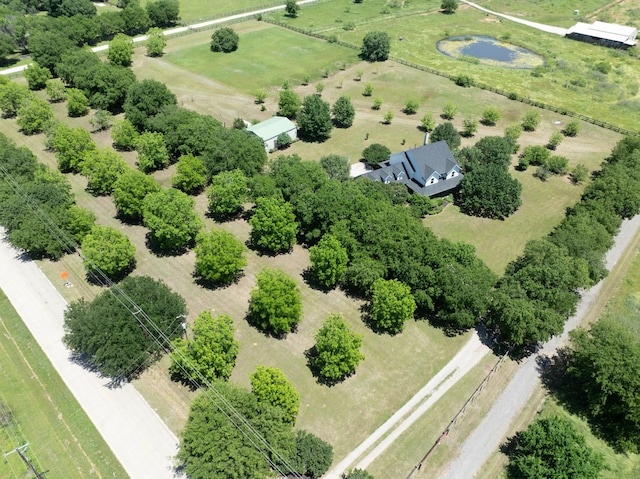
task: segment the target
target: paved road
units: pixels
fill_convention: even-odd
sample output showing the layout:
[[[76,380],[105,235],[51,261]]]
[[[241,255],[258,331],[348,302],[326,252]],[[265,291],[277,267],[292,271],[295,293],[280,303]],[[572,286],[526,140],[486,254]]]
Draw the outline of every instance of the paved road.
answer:
[[[484,12],[503,18],[507,19],[511,21],[529,26],[536,29],[550,33],[556,34],[561,36],[565,36],[567,32],[566,28],[557,27],[539,23],[526,20],[516,17],[508,15],[495,12],[487,9],[477,4],[470,2],[466,0],[459,0],[462,2]]]
[[[536,388],[540,386],[540,379],[536,364],[537,357],[553,355],[558,348],[566,344],[568,339],[568,332],[578,326],[602,287],[602,281],[583,294],[575,315],[569,319],[561,336],[553,338],[547,343],[538,354],[531,356],[522,363],[510,382],[484,419],[461,446],[457,457],[450,462],[445,473],[439,477],[446,479],[470,479],[476,475],[491,455],[505,439],[509,426],[521,411]],[[615,240],[615,244],[606,256],[607,269],[611,270],[640,231],[640,214],[630,220],[625,220]]]
[[[323,476],[326,479],[341,479],[341,474],[351,467],[365,469],[372,462],[435,403],[491,350],[482,343],[475,330],[462,348],[424,387],[390,418],[341,461]],[[366,456],[362,457],[368,451]]]
[[[63,329],[63,313],[66,307],[66,302],[51,283],[33,262],[26,260],[4,240],[4,230],[0,229],[0,287],[5,293],[53,365],[112,450],[131,478],[140,479],[146,478],[161,479],[174,477],[172,470],[172,459],[178,451],[178,440],[130,383],[113,389],[106,387],[108,379],[101,378],[69,360],[69,352],[62,343]]]
[[[200,23],[166,30],[163,32],[165,36],[173,35],[190,31],[191,30],[197,30],[218,24],[262,14],[285,9],[285,4],[277,6],[238,14],[212,20]],[[22,65],[2,70],[0,70],[0,74],[8,75],[20,72],[26,69],[29,65]],[[91,48],[93,52],[107,51],[110,45],[106,44]],[[144,35],[133,39],[134,44],[146,41],[148,37]],[[319,0],[302,0],[297,2],[299,6],[316,2]]]

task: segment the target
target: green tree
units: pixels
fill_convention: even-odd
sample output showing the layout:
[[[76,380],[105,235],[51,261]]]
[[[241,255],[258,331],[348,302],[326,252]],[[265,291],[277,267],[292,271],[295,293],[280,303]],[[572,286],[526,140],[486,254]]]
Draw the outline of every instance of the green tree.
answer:
[[[122,157],[109,148],[87,151],[82,164],[82,174],[87,177],[88,181],[87,189],[96,195],[103,195],[110,194],[113,190],[115,183],[128,167]]]
[[[581,124],[577,121],[569,121],[565,126],[564,130],[563,131],[564,135],[569,137],[573,137],[577,136],[581,129]]]
[[[517,125],[511,125],[506,127],[504,131],[504,136],[511,139],[515,141],[521,136],[523,129],[521,125],[515,124]]]
[[[450,120],[454,119],[454,118],[457,113],[458,109],[456,105],[450,102],[449,102],[444,105],[443,110],[441,116],[443,119]]]
[[[368,97],[372,96],[372,94],[374,90],[374,86],[370,83],[366,83],[362,94],[363,96]]]
[[[87,130],[81,127],[71,128],[61,123],[56,129],[53,139],[53,147],[56,152],[56,156],[58,160],[58,167],[61,172],[80,172],[82,169],[82,164],[87,152],[95,150],[96,146]]]
[[[371,31],[364,36],[360,54],[362,59],[370,62],[383,61],[388,60],[390,49],[390,39],[387,32],[377,31]]]
[[[375,98],[372,107],[373,110],[380,110],[382,103],[383,103],[381,99],[379,98]]]
[[[222,172],[212,177],[210,186],[207,191],[208,205],[208,213],[216,217],[224,217],[236,214],[242,211],[243,205],[247,199],[248,195],[248,190],[247,179],[242,170],[237,169],[229,171]]]
[[[524,114],[521,125],[525,131],[535,131],[539,125],[541,121],[541,117],[539,111],[531,110]]]
[[[479,165],[465,176],[461,184],[459,204],[462,212],[469,215],[497,219],[504,219],[514,213],[522,204],[521,197],[522,186],[519,181],[511,176],[506,168],[497,164]]]
[[[318,282],[325,287],[333,287],[339,282],[346,271],[349,258],[346,249],[340,244],[339,240],[332,235],[326,234],[322,238],[318,244],[309,249],[311,265],[311,269]]]
[[[32,90],[40,90],[44,89],[48,80],[52,79],[51,73],[49,69],[41,66],[36,63],[32,63],[23,72],[24,76],[27,80],[29,89]]]
[[[499,109],[493,106],[491,106],[486,108],[483,112],[481,121],[484,125],[489,126],[493,126],[499,121],[501,116]]]
[[[57,103],[62,101],[66,99],[66,88],[63,81],[58,78],[54,78],[56,79],[51,79],[46,82],[45,90],[49,98],[52,103]]]
[[[557,131],[553,133],[552,133],[547,144],[547,147],[552,150],[555,150],[560,144],[564,138],[564,136],[561,132]]]
[[[267,93],[263,90],[265,89],[259,89],[254,92],[255,100],[256,98],[255,103],[258,104],[263,104],[266,98],[267,98]]]
[[[556,155],[552,155],[547,162],[547,169],[554,174],[559,175],[563,175],[567,172],[568,160],[566,157]]]
[[[201,394],[192,402],[187,423],[181,435],[180,449],[177,456],[187,476],[193,479],[263,479],[274,473],[268,461],[228,418],[229,411],[220,409],[210,398],[208,394]],[[244,389],[229,383],[216,382],[212,387],[234,408],[269,445],[283,457],[290,457],[295,451],[295,439],[292,433],[290,424],[283,420],[285,413],[282,409],[258,401],[257,397]],[[278,459],[270,452],[266,452],[270,460],[279,465]]]
[[[412,115],[416,113],[419,108],[419,103],[417,100],[413,99],[408,99],[403,110],[405,114]]]
[[[510,166],[514,147],[514,141],[506,137],[494,136],[485,136],[475,143],[474,147],[479,153],[478,163],[483,165],[492,164],[500,165],[506,169]]]
[[[455,13],[458,7],[458,0],[442,0],[441,9],[445,12],[443,13],[451,14]]]
[[[266,268],[256,275],[257,289],[252,289],[248,315],[250,323],[257,327],[262,331],[269,332],[277,336],[283,336],[295,329],[302,318],[302,310],[300,290],[295,280],[280,270]]]
[[[177,337],[173,342],[172,363],[170,367],[170,372],[190,384],[200,386],[205,385],[205,381],[212,382],[218,379],[227,380],[231,375],[239,350],[239,342],[234,338],[235,329],[232,318],[226,315],[213,316],[210,311],[202,311],[194,321],[192,341]]]
[[[196,239],[196,246],[194,250],[196,255],[195,266],[195,275],[213,283],[222,285],[229,284],[235,280],[246,265],[247,261],[244,255],[245,249],[244,245],[233,236],[233,234],[223,230],[214,229],[208,233],[200,233]]]
[[[288,133],[284,132],[283,132],[278,135],[274,143],[275,147],[277,150],[285,149],[292,144],[292,140]]]
[[[583,164],[577,164],[571,171],[570,175],[571,179],[574,184],[579,184],[587,180],[589,176],[589,169]]]
[[[132,2],[124,8],[120,13],[121,18],[124,24],[124,31],[129,34],[132,35],[140,34],[148,30],[151,25],[151,21],[146,10],[140,6],[137,2]]]
[[[369,165],[373,167],[377,165],[381,162],[388,160],[391,154],[391,150],[382,144],[374,143],[365,148],[362,153],[362,156],[367,163]]]
[[[81,246],[84,261],[84,265],[88,274],[96,277],[97,281],[102,281],[101,274],[103,273],[111,279],[118,279],[132,269],[135,263],[135,248],[129,239],[125,234],[114,228],[95,225],[82,241]]]
[[[70,304],[65,312],[63,341],[73,353],[83,355],[104,375],[117,378],[132,378],[160,357],[159,351],[169,347],[170,342],[181,333],[180,316],[186,314],[185,301],[181,296],[173,292],[163,283],[146,276],[126,277],[119,285],[119,290],[137,305],[145,314],[134,315],[121,300],[120,296],[109,290],[102,292],[91,302],[81,299]],[[149,319],[162,334],[157,333],[146,335],[140,323],[145,324],[150,330]]]
[[[390,110],[388,112],[384,114],[383,121],[384,124],[391,124],[392,121],[394,117],[394,113]]]
[[[287,0],[285,6],[285,14],[290,17],[295,18],[299,15],[298,14],[300,7],[295,0]]]
[[[11,81],[4,84],[0,84],[0,108],[5,118],[15,117],[19,108],[30,98],[34,95],[24,86]]]
[[[237,50],[239,42],[239,36],[231,27],[224,27],[215,31],[212,36],[210,46],[211,51],[216,52],[230,53]]]
[[[146,172],[164,168],[169,165],[169,154],[164,141],[164,137],[162,133],[146,131],[137,137],[135,144],[137,152],[137,165],[141,171]]]
[[[60,31],[50,30],[52,31],[36,31],[29,35],[28,44],[28,49],[33,60],[43,67],[48,68],[51,72],[60,61],[63,55],[75,47],[74,41],[70,39],[67,35]]]
[[[430,143],[434,143],[438,141],[446,141],[450,149],[453,150],[460,146],[461,140],[459,133],[451,122],[445,122],[440,124],[435,128],[430,136]]]
[[[122,66],[127,67],[131,64],[133,52],[133,43],[132,38],[119,32],[111,41],[109,44],[109,48],[107,51],[107,58],[112,65]]]
[[[182,250],[194,241],[203,224],[194,209],[195,201],[186,194],[178,190],[172,188],[155,193],[150,193],[143,199],[143,221],[145,226],[149,228],[151,240],[162,250]]]
[[[546,166],[551,154],[548,149],[542,146],[538,145],[532,145],[524,148],[521,157],[528,165],[537,166]]]
[[[113,115],[109,111],[103,110],[97,110],[94,114],[89,120],[89,122],[94,129],[93,131],[102,131],[107,129],[111,126],[113,119]]]
[[[317,373],[321,380],[330,383],[338,382],[355,373],[357,366],[366,357],[359,351],[363,341],[361,336],[353,333],[341,315],[337,314],[331,314],[324,320],[322,328],[315,333],[315,354],[310,361],[310,365]]]
[[[66,90],[67,104],[67,108],[68,116],[73,117],[79,117],[84,116],[88,113],[90,104],[88,99],[82,90],[74,88],[69,88]]]
[[[603,458],[587,445],[584,437],[577,430],[570,420],[556,416],[537,419],[524,430],[519,432],[509,440],[507,445],[509,460],[507,467],[507,474],[509,479],[562,479],[572,477],[584,479],[597,479],[605,466]]]
[[[297,116],[298,125],[300,132],[300,136],[307,141],[316,141],[321,142],[327,140],[330,136],[331,130],[333,126],[331,119],[330,104],[324,101],[317,95],[310,95],[304,98],[301,111]]]
[[[146,10],[150,20],[153,25],[162,27],[172,25],[180,20],[179,13],[179,0],[158,0],[156,1],[148,2],[146,5]]]
[[[427,113],[422,117],[421,122],[421,127],[423,131],[428,132],[432,132],[434,129],[436,125],[434,118],[432,113]]]
[[[53,117],[53,110],[47,101],[35,97],[27,100],[17,111],[17,124],[26,135],[29,135],[42,132],[47,124]]]
[[[310,478],[320,478],[330,467],[333,461],[333,447],[325,441],[314,435],[304,430],[296,430],[296,452],[292,459],[292,463],[293,467],[298,473]]]
[[[118,212],[118,215],[129,221],[141,221],[143,213],[143,201],[148,194],[160,192],[161,188],[154,178],[134,169],[128,168],[119,176],[113,186],[113,200]]]
[[[371,325],[377,330],[394,334],[401,333],[407,320],[412,319],[416,308],[416,304],[410,289],[410,287],[394,279],[390,280],[378,279],[373,284],[371,292],[370,310],[369,310]]]
[[[113,145],[117,150],[128,151],[135,149],[136,142],[139,135],[136,129],[130,121],[126,119],[116,120],[111,129],[110,135],[113,141]]]
[[[472,119],[464,119],[463,122],[463,129],[461,133],[462,136],[468,137],[472,137],[477,131],[478,126],[476,121]]]
[[[200,158],[189,154],[181,156],[178,160],[176,167],[176,172],[172,177],[172,186],[188,194],[200,191],[206,183],[207,176],[206,167]]]
[[[148,30],[146,34],[148,38],[145,43],[146,48],[148,56],[153,57],[159,57],[163,55],[164,48],[166,47],[167,41],[162,29],[155,27]]]
[[[248,221],[252,229],[250,237],[253,245],[260,249],[276,253],[289,251],[295,243],[298,227],[291,205],[280,198],[275,197],[267,198],[263,197],[257,199],[254,213]]]
[[[124,105],[125,117],[128,120],[140,131],[149,129],[149,122],[150,118],[156,115],[164,108],[168,106],[177,104],[176,96],[169,90],[165,84],[152,79],[145,79],[143,81],[133,84],[127,93]]]
[[[284,373],[280,370],[273,367],[257,366],[256,370],[250,377],[252,392],[257,398],[259,402],[265,402],[273,406],[282,408],[286,413],[285,418],[293,427],[300,409],[300,396]]]
[[[570,384],[578,403],[582,405],[587,416],[595,426],[595,430],[619,450],[635,453],[640,449],[640,410],[638,406],[638,399],[640,392],[640,341],[635,331],[628,325],[616,319],[601,319],[593,325],[590,331],[579,329],[571,333],[571,342],[567,374]]]
[[[342,181],[347,181],[350,177],[350,166],[348,158],[346,157],[335,154],[330,154],[320,158],[320,164],[326,172],[330,179],[336,179]]]
[[[280,90],[279,97],[279,101],[278,106],[279,110],[279,114],[286,117],[290,119],[295,119],[299,111],[302,104],[300,97],[297,93],[292,90],[288,89]]]
[[[334,104],[332,110],[334,120],[336,124],[339,128],[347,128],[351,126],[353,122],[355,115],[355,110],[348,96],[342,95]]]

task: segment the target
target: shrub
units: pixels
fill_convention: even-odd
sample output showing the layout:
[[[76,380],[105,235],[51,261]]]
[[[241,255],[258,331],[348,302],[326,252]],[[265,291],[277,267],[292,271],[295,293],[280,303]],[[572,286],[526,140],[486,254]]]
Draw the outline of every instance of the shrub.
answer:
[[[211,51],[228,53],[237,50],[239,42],[239,35],[231,28],[226,27],[219,29],[212,35],[210,47]]]
[[[280,134],[279,134],[275,141],[275,147],[279,150],[287,148],[292,142],[292,140],[288,133],[284,132]]]
[[[556,156],[554,155],[549,158],[547,162],[547,169],[553,173],[559,175],[565,174],[567,172],[568,158],[561,156]]]
[[[449,102],[443,107],[443,111],[441,115],[442,118],[448,120],[452,120],[455,116],[457,112],[457,106],[450,102]]]
[[[462,74],[457,76],[454,80],[456,84],[456,85],[467,88],[472,86],[474,85],[474,81],[471,77],[467,75]]]
[[[541,122],[541,118],[540,113],[534,110],[530,110],[523,117],[522,122],[522,126],[525,131],[535,131]]]
[[[362,94],[363,96],[367,97],[371,96],[374,88],[372,84],[370,83],[366,83],[368,84],[365,84],[364,90]]]
[[[571,137],[575,137],[579,133],[581,129],[581,124],[577,121],[571,121],[566,124],[564,129],[563,132],[565,136]]]
[[[587,167],[583,164],[579,164],[572,169],[570,175],[571,179],[574,184],[578,184],[586,181],[589,175],[589,171]]]
[[[555,150],[559,145],[562,141],[564,137],[562,133],[557,131],[551,135],[547,145],[548,149]]]
[[[500,112],[496,107],[490,106],[482,112],[482,117],[481,122],[485,125],[489,126],[493,126],[500,118]]]
[[[419,104],[417,100],[413,99],[408,99],[405,105],[404,112],[404,113],[409,114],[415,114],[419,108]]]

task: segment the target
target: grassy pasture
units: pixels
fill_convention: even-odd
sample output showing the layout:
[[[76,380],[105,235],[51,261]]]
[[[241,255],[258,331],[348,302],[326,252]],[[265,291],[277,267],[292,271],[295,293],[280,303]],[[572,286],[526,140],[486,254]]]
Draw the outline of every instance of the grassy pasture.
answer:
[[[2,372],[0,376],[0,401],[13,412],[12,426],[0,426],[0,448],[4,454],[27,442],[31,443],[26,454],[49,479],[78,477],[93,478],[124,478],[128,477],[109,448],[66,386],[32,336],[4,294],[0,290],[0,365]],[[7,478],[25,477],[26,467],[15,452],[0,462],[0,477]]]
[[[182,0],[180,3],[180,17],[182,21],[188,23],[202,19],[208,18],[214,15],[228,13],[249,8],[254,9],[258,9],[262,6],[268,4],[273,3],[273,0],[217,0],[213,1],[207,0]],[[139,0],[142,7],[146,6],[149,0]]]
[[[281,28],[268,26],[263,29],[242,34],[238,51],[228,54],[211,52],[208,41],[174,53],[168,53],[165,57],[167,61],[191,71],[234,86],[234,89],[250,94],[261,88],[280,87],[287,78],[292,85],[302,83],[304,75],[309,75],[311,79],[319,79],[324,68],[331,70],[337,69],[337,62],[353,63],[358,60],[355,52],[336,45],[329,45],[324,42]],[[268,54],[265,50],[264,45],[268,45]]]
[[[544,2],[544,6],[540,6],[541,2],[534,0],[483,0],[479,2],[475,2],[488,9],[497,12],[511,15],[540,23],[545,23],[556,26],[568,27],[574,24],[578,21],[585,21],[586,18],[590,18],[590,21],[597,19],[602,20],[597,12],[601,12],[606,7],[607,12],[613,3],[620,3],[607,0],[588,0],[577,3],[566,0],[562,0],[550,2]],[[579,9],[579,15],[574,15],[575,9]],[[591,18],[592,14],[596,18]]]

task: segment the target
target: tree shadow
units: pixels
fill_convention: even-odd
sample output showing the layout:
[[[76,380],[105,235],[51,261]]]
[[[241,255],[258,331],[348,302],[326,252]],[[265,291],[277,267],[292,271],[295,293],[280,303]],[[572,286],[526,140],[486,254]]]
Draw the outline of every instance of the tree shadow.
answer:
[[[201,277],[194,273],[192,276],[194,278],[194,282],[199,286],[205,289],[212,291],[221,290],[238,283],[244,276],[244,271],[239,271],[230,282],[217,282]]]
[[[189,247],[193,245],[193,241],[190,242],[182,248],[170,249],[163,248],[151,234],[152,233],[147,233],[145,237],[145,245],[151,253],[160,258],[165,257],[173,257],[180,256],[184,254],[188,251]]]
[[[224,214],[222,213],[209,212],[208,210],[205,216],[211,219],[218,223],[225,223],[237,220],[238,219],[249,219],[245,217],[245,213],[244,209],[241,209],[236,212]]]
[[[124,269],[115,275],[109,275],[102,273],[87,271],[85,275],[85,278],[88,283],[98,286],[102,286],[106,287],[111,286],[112,283],[118,283],[127,277],[130,273],[134,271],[136,266],[135,258],[126,269]]]
[[[116,389],[129,382],[130,378],[135,378],[139,374],[127,375],[123,374],[115,376],[110,376],[102,373],[98,365],[93,362],[90,357],[83,353],[77,352],[71,352],[69,358],[71,362],[78,365],[87,371],[95,374],[102,379],[108,379],[108,382],[104,385],[109,389]]]
[[[316,275],[310,267],[305,269],[302,273],[303,280],[311,289],[325,293],[327,293],[335,289],[336,289],[336,285],[329,287],[321,283],[320,283]]]
[[[352,374],[344,376],[340,378],[336,379],[328,378],[324,376],[320,373],[320,369],[315,365],[315,360],[319,354],[317,350],[315,344],[314,346],[305,351],[304,355],[307,361],[307,366],[318,384],[323,385],[328,387],[332,387],[342,382],[347,378],[351,376]]]
[[[194,380],[186,378],[182,375],[174,371],[170,371],[170,377],[171,381],[178,383],[187,388],[192,392],[196,391],[200,388],[200,384]]]
[[[372,317],[371,312],[371,307],[370,302],[366,302],[359,308],[362,315],[362,321],[370,330],[376,334],[381,335],[398,336],[396,335],[402,334],[402,331],[395,332],[379,326]]]
[[[289,333],[296,333],[298,330],[298,324],[293,325],[289,331],[281,333],[276,332],[259,324],[257,320],[251,314],[250,308],[244,318],[249,325],[253,327],[267,338],[277,339],[280,340],[285,339]]]

